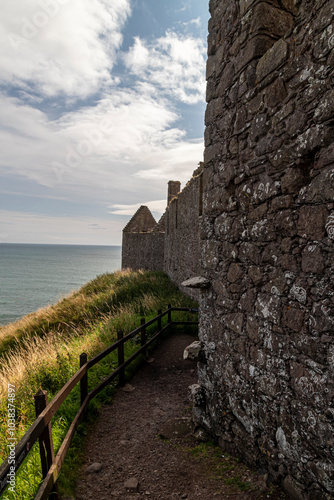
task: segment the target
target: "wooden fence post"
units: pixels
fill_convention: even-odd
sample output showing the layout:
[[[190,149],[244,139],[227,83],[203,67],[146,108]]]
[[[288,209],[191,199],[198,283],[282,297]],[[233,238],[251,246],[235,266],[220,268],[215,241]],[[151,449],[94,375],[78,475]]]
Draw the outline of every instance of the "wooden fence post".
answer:
[[[157,321],[158,321],[158,331],[160,332],[162,328],[162,320],[160,316]],[[158,316],[162,314],[160,313],[163,311],[159,310],[158,311]]]
[[[171,324],[171,309],[170,311],[171,307],[171,304],[168,304],[168,324]]]
[[[145,318],[141,318],[141,346],[145,345],[146,341],[146,327],[144,326],[145,324]]]
[[[145,324],[145,318],[141,318],[141,346],[143,346],[145,345],[147,340],[146,335],[146,327],[144,326]],[[147,354],[147,349],[145,349],[143,354],[144,354],[145,357]]]
[[[124,343],[122,342],[118,347],[118,366],[121,366],[124,362]],[[122,368],[119,373],[119,384],[121,387],[125,385],[125,372],[124,368]],[[117,336],[118,340],[124,339],[123,338],[123,332],[124,331],[120,330],[117,332]]]
[[[82,378],[80,381],[81,401],[81,405],[82,405],[87,396],[88,392],[88,373],[86,373]],[[80,368],[86,364],[87,362],[87,354],[83,352],[80,356]]]
[[[51,421],[49,423],[41,434],[39,438],[39,445],[41,462],[43,479],[45,478],[54,461],[54,452],[52,436]],[[46,407],[48,404],[48,398],[47,391],[40,390],[34,395],[36,417],[38,417]],[[52,489],[52,493],[57,493],[58,489],[56,483]],[[56,498],[55,496],[51,495],[51,498]]]

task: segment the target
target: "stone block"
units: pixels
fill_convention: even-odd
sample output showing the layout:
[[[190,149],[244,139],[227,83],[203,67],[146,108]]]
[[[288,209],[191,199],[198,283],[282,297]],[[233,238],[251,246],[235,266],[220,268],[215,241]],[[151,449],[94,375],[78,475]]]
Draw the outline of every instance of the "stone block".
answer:
[[[218,95],[222,96],[224,95],[226,90],[230,88],[234,81],[235,71],[233,62],[229,62],[223,70],[220,77],[219,82],[217,89]],[[215,71],[219,71],[218,67]]]
[[[241,268],[240,264],[234,263],[232,263],[229,268],[227,275],[227,279],[232,283],[239,281],[243,276],[244,274],[242,267]]]
[[[300,209],[298,224],[298,235],[302,237],[313,241],[317,241],[322,239],[325,235],[325,226],[328,213],[327,209],[323,206],[305,206]]]
[[[333,127],[328,127],[324,124],[315,124],[306,129],[303,133],[297,136],[295,146],[294,146],[297,153],[298,157],[303,158],[308,161],[314,157],[314,152],[329,145],[333,142],[334,136],[334,132]]]
[[[269,243],[264,249],[262,255],[262,264],[264,263],[268,263],[273,266],[275,266],[278,260],[278,256],[280,255],[280,247],[278,243],[274,242],[273,243]]]
[[[283,149],[279,148],[270,156],[269,160],[274,169],[280,171],[292,165],[295,161],[296,157],[296,153],[294,149]]]
[[[298,110],[288,117],[286,121],[286,128],[287,132],[290,137],[293,137],[299,134],[301,134],[307,123],[308,119],[308,117],[306,113],[302,111]]]
[[[245,107],[241,107],[237,112],[235,121],[234,130],[235,133],[238,133],[244,130],[247,120],[247,111]]]
[[[272,38],[263,35],[261,36],[256,36],[247,42],[246,48],[242,49],[239,53],[237,57],[236,63],[236,69],[238,72],[242,69],[253,60],[260,58],[264,55],[273,44]]]
[[[295,194],[299,191],[301,187],[305,185],[306,179],[305,173],[301,169],[297,167],[293,167],[288,169],[282,179],[282,193],[284,194],[288,193]]]
[[[290,476],[287,476],[284,481],[283,483],[283,487],[289,496],[291,500],[306,500],[306,496],[304,495],[305,491],[301,484],[300,484]]]
[[[246,12],[256,1],[257,0],[255,0],[240,0],[240,10],[242,17]]]
[[[292,195],[286,195],[284,196],[280,196],[272,199],[271,208],[274,211],[276,211],[289,208],[293,205],[294,199]],[[283,185],[283,180],[282,183],[282,192],[284,192]]]
[[[222,317],[222,322],[230,329],[236,333],[240,335],[242,333],[243,319],[243,314],[241,313],[230,313],[232,314],[227,314]]]
[[[208,125],[217,119],[217,117],[223,113],[224,109],[224,100],[220,97],[217,98],[210,101],[207,105],[206,111],[205,114],[205,125]]]
[[[282,210],[275,215],[274,224],[275,229],[277,233],[284,237],[293,237],[296,233],[296,226],[294,213],[290,210]]]
[[[254,305],[256,297],[256,289],[254,288],[249,288],[241,297],[238,305],[242,311],[245,311],[251,313],[254,309]]]
[[[284,254],[279,260],[279,264],[283,267],[282,268],[292,272],[293,273],[297,272],[298,271],[298,267],[296,259],[293,255],[288,254]]]
[[[183,352],[183,359],[198,359],[201,351],[202,346],[200,341],[198,340],[187,346]]]
[[[259,294],[255,306],[256,314],[261,317],[277,325],[280,321],[281,311],[281,301],[279,297],[274,296],[266,294]]]
[[[305,325],[305,313],[301,309],[290,306],[285,306],[283,309],[282,324],[289,329],[297,333],[300,333],[302,329]]]
[[[253,199],[255,203],[262,202],[275,196],[279,194],[281,189],[281,185],[279,181],[275,181],[267,175],[262,175],[259,182],[255,184],[253,192]]]
[[[199,384],[194,384],[190,386],[189,387],[189,398],[193,405],[196,406],[200,407],[205,405],[205,391],[203,387]]]
[[[261,253],[260,248],[253,244],[248,242],[243,242],[245,243],[241,243],[240,247],[239,258],[242,262],[250,262],[257,265],[260,264],[261,258]]]
[[[307,273],[311,273],[320,274],[324,272],[325,266],[323,257],[321,249],[318,245],[314,244],[306,246],[303,251],[302,256],[302,268],[303,272]]]
[[[276,42],[261,58],[258,63],[256,72],[258,81],[262,81],[266,76],[278,68],[287,60],[288,54],[288,44],[282,39]]]
[[[248,274],[251,279],[255,285],[258,285],[262,283],[264,279],[264,276],[259,266],[250,266],[248,272]]]
[[[254,221],[259,220],[266,216],[268,212],[268,204],[269,203],[265,202],[263,203],[252,210],[250,210],[248,218],[249,220]],[[268,190],[268,195],[269,193],[269,188]]]
[[[311,181],[308,186],[301,190],[298,197],[298,203],[317,203],[332,202],[334,199],[334,165],[326,168],[322,171],[313,179]]]
[[[272,36],[276,36],[280,38],[284,36],[287,31],[292,28],[293,24],[293,16],[289,13],[281,9],[278,9],[264,2],[260,2],[254,9],[250,30],[251,33],[256,32],[266,32]]]
[[[253,342],[257,343],[260,341],[259,322],[255,317],[249,314],[247,316],[246,328],[248,335],[248,336]],[[258,353],[256,351],[255,355],[254,360],[256,363]]]
[[[266,102],[270,109],[271,108],[275,108],[279,105],[284,101],[288,94],[284,81],[282,78],[278,78],[266,89],[265,93],[266,97]]]
[[[283,253],[290,253],[292,248],[292,239],[287,237],[284,237],[281,243],[281,249]]]
[[[269,129],[268,115],[265,113],[261,113],[254,116],[254,117],[251,124],[250,133],[250,138],[252,141],[256,141],[262,136],[266,134]]]
[[[193,277],[186,280],[181,283],[181,286],[192,288],[206,288],[210,286],[210,280],[209,280],[206,278],[199,276],[195,277]]]

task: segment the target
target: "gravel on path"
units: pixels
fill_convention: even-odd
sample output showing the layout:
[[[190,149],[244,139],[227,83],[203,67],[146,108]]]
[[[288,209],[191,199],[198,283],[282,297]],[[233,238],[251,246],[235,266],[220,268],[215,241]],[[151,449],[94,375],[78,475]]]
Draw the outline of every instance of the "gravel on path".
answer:
[[[233,458],[228,456],[218,448],[199,443],[194,438],[188,387],[197,382],[196,362],[182,357],[185,347],[195,340],[193,336],[186,334],[171,334],[153,351],[152,358],[144,364],[123,389],[118,389],[112,404],[104,407],[87,440],[85,452],[86,459],[77,483],[75,496],[76,500],[130,500],[144,499],[161,500],[184,499],[191,500],[232,499],[287,499],[284,493],[266,484],[264,478],[256,474]]]

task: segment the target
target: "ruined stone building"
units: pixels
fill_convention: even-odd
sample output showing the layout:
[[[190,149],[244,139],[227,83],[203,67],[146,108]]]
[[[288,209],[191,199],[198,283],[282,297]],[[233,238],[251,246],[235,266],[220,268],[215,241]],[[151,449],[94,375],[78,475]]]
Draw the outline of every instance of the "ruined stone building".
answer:
[[[218,439],[222,447],[268,473],[270,478],[281,482],[292,498],[318,500],[334,498],[334,257],[334,0],[211,0],[208,45],[207,80],[207,99],[204,165],[179,195],[171,201],[164,216],[165,231],[159,252],[159,268],[164,269],[176,283],[195,275],[204,276],[211,285],[197,293],[200,306],[200,335],[202,351],[198,372],[199,384],[193,390],[196,403],[194,413],[197,420]]]

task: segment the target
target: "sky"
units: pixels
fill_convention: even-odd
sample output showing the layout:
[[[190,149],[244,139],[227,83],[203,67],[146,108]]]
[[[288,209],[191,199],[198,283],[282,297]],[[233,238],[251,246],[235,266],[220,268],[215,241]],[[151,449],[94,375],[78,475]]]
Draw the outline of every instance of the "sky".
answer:
[[[140,205],[147,205],[157,220],[165,210],[168,180],[180,180],[183,187],[203,158],[206,47],[208,14],[208,1],[202,0],[1,0],[0,15],[0,243],[32,243],[120,245],[124,226]]]

